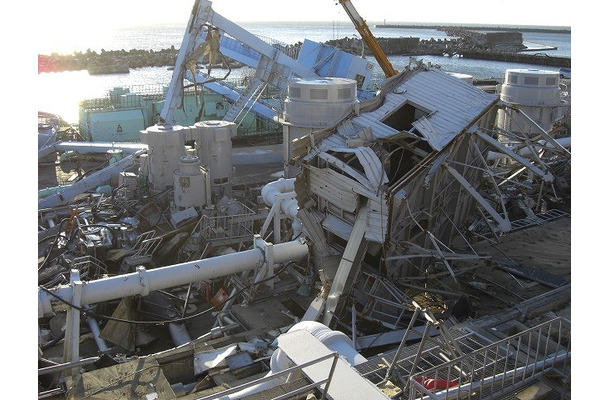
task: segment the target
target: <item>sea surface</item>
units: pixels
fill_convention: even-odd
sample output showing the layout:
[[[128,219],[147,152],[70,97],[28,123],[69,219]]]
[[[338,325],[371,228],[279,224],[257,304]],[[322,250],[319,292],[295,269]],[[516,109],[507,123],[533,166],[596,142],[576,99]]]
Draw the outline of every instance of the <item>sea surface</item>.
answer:
[[[72,71],[37,74],[37,110],[58,114],[71,123],[78,123],[78,103],[82,100],[105,96],[109,89],[118,86],[169,84],[173,72],[167,67],[145,67],[131,70],[129,74],[89,75],[87,71]],[[108,28],[105,32],[97,29],[93,32],[82,31],[68,41],[49,35],[37,41],[37,54],[71,54],[75,52],[120,50],[143,49],[159,50],[171,47],[180,48],[187,21],[183,24],[160,24],[114,28]],[[268,38],[288,44],[295,44],[306,39],[321,42],[348,37],[360,37],[351,22],[277,22],[273,23],[251,22],[238,24],[256,36]],[[559,68],[516,63],[464,59],[455,57],[429,56],[417,56],[418,60],[440,66],[442,70],[472,75],[476,79],[496,79],[502,81],[506,69],[517,68],[532,68],[554,70]],[[523,32],[523,42],[530,47],[556,46],[556,50],[535,51],[555,56],[571,57],[571,33],[548,32]],[[374,23],[368,24],[375,37],[417,37],[421,39],[451,39],[444,32],[428,28],[376,28]],[[409,62],[409,56],[390,56],[389,60],[396,70],[402,70]],[[251,71],[249,67],[232,70],[230,77],[238,78]],[[376,73],[382,75],[381,69],[377,68]]]

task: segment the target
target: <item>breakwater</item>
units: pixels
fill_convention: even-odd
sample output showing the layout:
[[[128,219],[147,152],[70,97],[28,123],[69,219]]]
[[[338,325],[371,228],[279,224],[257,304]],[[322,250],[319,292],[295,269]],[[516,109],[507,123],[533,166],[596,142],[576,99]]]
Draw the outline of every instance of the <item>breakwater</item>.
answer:
[[[67,55],[54,53],[50,55],[38,55],[38,72],[53,72],[87,70],[92,74],[103,73],[128,73],[130,68],[173,66],[179,50],[173,47],[158,51],[133,49],[128,51],[124,50],[120,50],[106,51],[102,49],[100,53],[89,50],[85,52],[77,52]]]
[[[497,61],[503,61],[560,67],[571,67],[571,58],[550,56],[544,53],[528,54],[522,52],[526,50],[519,32],[491,33],[483,34],[457,28],[450,27],[451,36],[460,36],[453,39],[423,40],[417,37],[385,38],[381,37],[376,40],[387,55],[416,56],[433,55]],[[87,70],[92,74],[129,73],[130,68],[174,66],[179,51],[173,46],[158,51],[137,49],[106,51],[102,49],[100,53],[90,50],[64,55],[54,53],[50,55],[38,55],[38,72],[53,72]],[[325,43],[357,55],[373,55],[360,38],[346,37],[342,39],[330,40]],[[286,46],[293,52],[298,52],[301,43]],[[237,68],[243,65],[232,61],[230,68]]]
[[[374,28],[393,28],[416,29],[435,29],[439,30],[458,29],[477,31],[499,31],[510,32],[508,31],[521,32],[571,33],[571,28],[565,27],[547,27],[525,26],[520,27],[504,26],[487,26],[465,25],[446,26],[432,25],[408,24],[376,24]]]
[[[377,38],[379,45],[388,56],[398,55],[403,56],[443,56],[496,61],[500,61],[559,67],[571,67],[571,61],[570,57],[556,57],[540,52],[544,49],[536,50],[528,49],[523,43],[521,32],[500,32],[480,33],[453,27],[446,30],[447,34],[456,38],[450,39],[435,39],[423,40],[415,37],[399,38]],[[372,52],[363,44],[361,39],[352,37],[346,37],[342,39],[331,40],[327,43],[350,53],[371,56]],[[554,48],[548,46],[543,46],[546,50]]]

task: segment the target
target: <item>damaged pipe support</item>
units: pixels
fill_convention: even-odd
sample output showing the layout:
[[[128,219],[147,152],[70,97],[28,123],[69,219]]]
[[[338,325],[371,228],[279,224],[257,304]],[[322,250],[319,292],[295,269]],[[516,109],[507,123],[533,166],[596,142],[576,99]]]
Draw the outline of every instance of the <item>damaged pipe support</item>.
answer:
[[[253,269],[266,263],[272,271],[274,265],[303,259],[308,253],[308,246],[303,238],[280,244],[265,243],[258,234],[254,238],[254,248],[250,250],[159,268],[148,271],[142,266],[138,267],[136,272],[88,282],[81,282],[78,270],[72,270],[70,276],[70,284],[61,286],[51,293],[38,288],[38,306],[39,318],[53,315],[52,301],[57,297],[73,305],[68,311],[66,323],[66,333],[64,345],[64,361],[78,362],[79,358],[80,310],[82,304],[92,304],[137,295],[145,296],[152,291],[184,285],[193,282],[212,279]],[[181,344],[191,340],[181,326],[170,324],[170,331],[175,342]]]
[[[87,282],[82,284],[82,296],[80,303],[74,305],[90,304],[138,295],[146,295],[152,291],[179,286],[199,281],[212,279],[254,269],[266,262],[272,265],[280,264],[290,261],[298,261],[306,257],[308,253],[308,246],[303,238],[279,244],[267,244],[259,237],[255,239],[255,248],[235,253],[148,270],[143,267],[139,267],[137,272],[115,276]],[[67,302],[74,304],[74,288],[72,284],[60,286],[53,291],[53,295],[39,288],[38,293],[38,310],[39,318],[53,315],[53,308],[51,304],[54,299],[54,295]]]

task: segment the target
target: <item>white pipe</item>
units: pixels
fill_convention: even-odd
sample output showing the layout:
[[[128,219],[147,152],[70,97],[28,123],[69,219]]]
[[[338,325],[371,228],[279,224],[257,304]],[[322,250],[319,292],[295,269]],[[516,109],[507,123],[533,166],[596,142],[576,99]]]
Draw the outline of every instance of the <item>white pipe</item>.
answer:
[[[169,332],[175,347],[177,347],[190,342],[192,340],[186,328],[186,325],[182,323],[169,323],[168,326]]]
[[[282,195],[278,201],[280,201],[280,210],[292,220],[293,238],[298,236],[302,230],[302,223],[297,219],[298,203],[295,197],[294,186],[296,178],[291,178],[287,179],[282,178],[269,183],[264,186],[261,191],[261,195],[266,204],[271,207],[276,202],[276,197]]]
[[[189,283],[221,277],[253,269],[265,262],[265,252],[261,249],[256,248],[246,251],[230,254],[153,269],[148,271],[143,267],[139,267],[137,272],[115,276],[87,282],[83,285],[81,304],[90,304],[137,295],[146,295],[152,291],[184,285]],[[303,238],[289,242],[277,244],[269,244],[270,249],[273,253],[274,264],[280,264],[290,261],[296,261],[305,257],[308,253],[308,247]],[[51,302],[55,297],[39,287],[38,294],[38,303],[39,317],[53,314]],[[62,285],[53,291],[54,295],[68,302],[72,302],[73,288],[69,285]]]
[[[146,150],[142,150],[132,154],[81,180],[69,186],[62,188],[62,190],[52,194],[38,201],[38,209],[53,207],[67,204],[78,195],[98,186],[103,184],[107,181],[135,163],[137,157]]]
[[[330,329],[328,326],[316,321],[301,321],[290,328],[289,332],[300,330],[305,330],[309,332],[323,344],[331,350],[339,353],[350,365],[355,366],[367,361],[358,351],[353,348],[351,339],[343,332]]]
[[[96,320],[91,317],[87,317],[86,319],[89,326],[94,339],[97,345],[100,352],[105,352],[110,350],[105,341],[105,340],[100,337],[101,332],[98,324]]]
[[[321,323],[314,321],[301,321],[290,328],[287,333],[305,329],[329,349],[336,352],[343,358],[353,366],[360,364],[368,360],[354,349],[348,336],[342,332],[333,330]],[[221,400],[229,400],[238,399],[288,382],[296,377],[292,373],[286,378],[276,378],[245,389],[239,392],[234,393],[218,398]],[[279,346],[274,352],[270,360],[270,370],[266,375],[266,377],[285,370],[292,367],[292,363]]]
[[[122,142],[118,143],[112,142],[55,142],[53,150],[60,151],[73,151],[84,154],[97,153],[106,153],[110,150],[119,150],[129,154],[148,149],[148,145],[142,143]]]
[[[296,178],[287,179],[281,178],[269,183],[264,186],[261,191],[261,195],[268,206],[272,206],[275,201],[275,197],[280,194],[294,192],[294,185]],[[280,208],[285,214],[294,219],[298,210],[298,204],[294,198],[288,198],[281,201]]]

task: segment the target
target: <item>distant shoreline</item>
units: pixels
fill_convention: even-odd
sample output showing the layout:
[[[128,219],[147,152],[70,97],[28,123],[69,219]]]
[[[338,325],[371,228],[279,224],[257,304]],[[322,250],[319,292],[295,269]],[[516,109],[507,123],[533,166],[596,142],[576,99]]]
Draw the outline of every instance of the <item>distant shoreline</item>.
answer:
[[[561,27],[538,27],[530,26],[532,27],[522,26],[487,26],[465,25],[448,25],[440,24],[436,25],[406,24],[376,24],[374,28],[395,28],[418,29],[432,29],[447,28],[471,30],[482,31],[508,31],[531,32],[541,32],[564,33],[571,33],[571,28]]]

